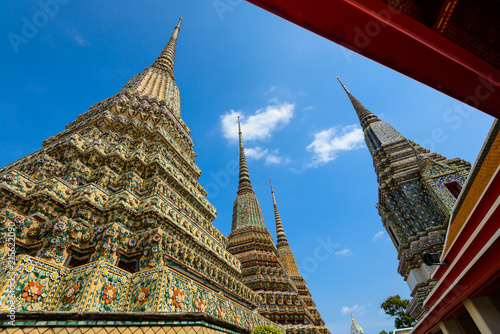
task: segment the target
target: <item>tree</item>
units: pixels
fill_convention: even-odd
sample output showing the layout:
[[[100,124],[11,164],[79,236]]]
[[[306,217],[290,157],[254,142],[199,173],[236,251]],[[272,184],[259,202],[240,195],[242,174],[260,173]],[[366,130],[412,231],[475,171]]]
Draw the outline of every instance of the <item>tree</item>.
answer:
[[[271,326],[259,326],[253,330],[251,334],[282,334],[282,332],[276,328]]]
[[[407,299],[403,299],[398,295],[388,297],[381,305],[381,307],[385,312],[385,313],[395,318],[395,326],[397,329],[401,328],[405,328],[414,326],[416,322],[409,314],[408,309],[410,305],[410,301]]]
[[[388,332],[384,330],[379,333],[380,334],[390,334],[393,332],[391,331]]]

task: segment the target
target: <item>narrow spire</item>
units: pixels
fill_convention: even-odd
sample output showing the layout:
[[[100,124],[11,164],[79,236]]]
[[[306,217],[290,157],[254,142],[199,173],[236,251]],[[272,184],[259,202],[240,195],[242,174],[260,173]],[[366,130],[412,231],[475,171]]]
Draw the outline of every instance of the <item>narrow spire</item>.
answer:
[[[246,160],[244,150],[242,136],[240,119],[238,115],[239,145],[240,154],[239,177],[239,184],[237,194],[239,195],[249,193],[254,194],[250,179]]]
[[[337,78],[337,79],[340,83],[346,92],[357,114],[363,129],[372,122],[379,121],[378,117],[368,110],[357,98],[352,95],[350,91],[349,91],[338,77]]]
[[[350,334],[364,334],[364,331],[354,318],[352,314],[352,312],[350,312],[351,314],[351,329]]]
[[[289,244],[287,240],[278,210],[274,192],[271,179],[270,178],[270,183],[273,201],[275,218],[276,226],[277,238],[277,242],[278,248],[281,246],[289,246]]]
[[[176,46],[180,29],[182,18],[180,18],[178,23],[174,30],[174,31],[169,41],[166,45],[164,49],[156,60],[152,66],[168,71],[173,77],[175,60]]]

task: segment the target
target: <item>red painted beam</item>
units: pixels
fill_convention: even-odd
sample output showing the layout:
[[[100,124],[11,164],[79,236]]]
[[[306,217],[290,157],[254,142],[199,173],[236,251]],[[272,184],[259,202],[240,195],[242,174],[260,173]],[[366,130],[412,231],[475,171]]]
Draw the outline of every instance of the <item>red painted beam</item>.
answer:
[[[417,21],[379,0],[246,0],[300,26],[371,59],[477,108],[495,117],[500,119],[500,70],[435,32]]]
[[[411,334],[422,334],[430,332],[443,319],[451,315],[454,310],[460,307],[464,300],[469,298],[478,297],[480,296],[476,293],[481,290],[497,290],[498,286],[493,286],[490,284],[496,284],[500,268],[500,240],[497,239],[488,250],[474,266],[461,278],[451,290],[447,292],[443,299],[420,320],[414,328]],[[449,287],[452,282],[448,280],[445,287]],[[496,219],[500,219],[500,215],[496,215]]]
[[[477,204],[463,228],[446,255],[445,259],[451,265],[439,267],[433,278],[439,279],[438,283],[423,305],[432,309],[417,324],[412,333],[419,334],[426,333],[434,328],[439,321],[451,315],[456,308],[460,306],[465,299],[478,296],[482,292],[498,289],[497,280],[500,273],[500,239],[496,239],[475,263],[473,260],[488,243],[499,229],[500,213],[500,207],[496,208],[492,215],[487,218],[486,215],[500,195],[500,175],[497,173]],[[465,251],[457,261],[456,259],[460,251]],[[479,228],[480,224],[485,218],[488,220]],[[473,267],[467,268],[471,263]]]

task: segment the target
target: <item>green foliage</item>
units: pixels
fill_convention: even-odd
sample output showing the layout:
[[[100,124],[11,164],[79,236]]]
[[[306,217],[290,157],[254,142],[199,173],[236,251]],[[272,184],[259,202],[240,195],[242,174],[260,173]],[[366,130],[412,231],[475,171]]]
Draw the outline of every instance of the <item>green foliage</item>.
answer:
[[[389,315],[395,318],[395,326],[397,329],[401,328],[405,328],[414,326],[416,322],[409,314],[408,309],[410,305],[410,301],[407,299],[403,299],[398,295],[388,297],[381,305],[381,308]]]
[[[251,334],[282,334],[282,332],[276,328],[275,328],[271,326],[259,326],[253,330]]]
[[[390,334],[394,331],[390,331],[388,332],[384,330],[383,329],[380,333],[379,331],[379,334]]]

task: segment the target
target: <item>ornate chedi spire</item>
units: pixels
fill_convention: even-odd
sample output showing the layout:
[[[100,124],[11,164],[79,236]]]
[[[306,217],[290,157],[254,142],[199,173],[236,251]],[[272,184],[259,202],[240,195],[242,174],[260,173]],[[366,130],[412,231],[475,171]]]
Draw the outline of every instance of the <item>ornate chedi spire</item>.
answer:
[[[350,334],[364,334],[364,332],[362,328],[357,322],[354,318],[352,314],[353,313],[350,313],[351,317],[351,325]]]
[[[241,262],[241,281],[257,293],[260,297],[259,313],[280,324],[289,324],[287,331],[292,333],[304,331],[304,326],[314,333],[330,334],[325,327],[319,328],[315,327],[315,318],[299,294],[299,290],[294,284],[283,265],[280,261],[277,248],[269,231],[265,226],[261,211],[260,205],[252,189],[245,157],[240,123],[238,120],[239,128],[240,171],[237,197],[233,206],[233,214],[232,227],[227,246],[228,251],[236,257]]]
[[[316,305],[312,298],[307,286],[305,279],[301,276],[292,250],[287,240],[282,222],[279,213],[273,188],[271,180],[270,181],[271,191],[273,200],[277,237],[277,248],[280,261],[284,267],[287,274],[297,288],[300,297],[314,318],[314,324],[320,332],[325,330],[325,323],[320,314],[316,308]]]
[[[355,98],[345,86],[339,78],[337,76],[337,79],[343,87],[352,103],[357,114],[360,122],[364,130],[370,123],[377,121],[379,121],[378,117],[369,111],[363,104],[359,102],[359,100]]]
[[[178,89],[170,72],[173,68],[173,56],[179,29],[178,25],[171,39],[158,61],[135,77],[117,94],[93,106],[62,131],[44,142],[43,148],[0,170],[0,254],[8,255],[7,230],[12,224],[17,232],[15,270],[19,274],[11,284],[6,280],[0,281],[0,291],[4,291],[9,284],[19,288],[14,309],[26,311],[64,311],[70,321],[72,313],[89,311],[106,314],[127,312],[112,320],[126,320],[136,312],[200,312],[232,323],[239,332],[250,331],[256,326],[276,324],[251,311],[260,304],[259,296],[240,280],[242,273],[240,261],[226,249],[227,238],[211,224],[217,215],[215,209],[206,199],[207,193],[199,183],[200,169],[195,165],[191,139],[180,116]],[[263,235],[265,230],[259,207],[249,221]],[[5,276],[11,263],[3,258],[0,262],[0,274]],[[271,240],[262,256],[275,252]],[[6,308],[10,299],[0,298],[0,309]],[[238,197],[244,202],[252,194],[245,192]],[[251,204],[240,206],[247,211],[257,209]],[[282,270],[277,261],[271,265],[276,272]]]
[[[176,123],[180,125],[183,133],[189,135],[190,131],[181,118],[180,92],[175,83],[174,68],[177,41],[179,35],[182,18],[181,18],[172,35],[169,41],[153,64],[129,80],[120,93],[124,93],[131,98],[131,101],[139,104],[148,101],[152,103],[152,107],[168,110],[175,118]],[[192,142],[186,138],[192,146]]]
[[[435,253],[441,253],[446,234],[449,215],[456,200],[456,196],[467,178],[470,168],[470,163],[458,158],[449,159],[426,149],[406,138],[389,124],[381,120],[361,104],[341,83],[353,105],[363,128],[365,141],[372,156],[378,183],[379,202],[377,207],[384,225],[398,252],[399,265],[398,271],[409,285],[413,299],[410,308],[412,316],[417,319],[423,315],[422,302],[435,284],[430,278],[434,269],[423,264],[420,254],[424,251]]]
[[[271,179],[270,178],[270,183],[273,202],[275,218],[276,225],[277,239],[277,245],[278,249],[285,246],[289,246],[289,244],[286,238],[285,232],[282,224],[277,205]]]
[[[232,231],[243,228],[252,226],[264,229],[267,231],[262,214],[260,205],[254,193],[251,183],[244,151],[240,121],[238,117],[239,145],[239,158],[240,162],[239,169],[239,180],[238,185],[237,198],[234,202],[232,224]]]
[[[242,137],[240,118],[238,117],[239,151],[240,156],[239,169],[239,183],[237,195],[247,194],[254,194],[254,192],[251,183],[247,165],[244,149]]]
[[[174,74],[174,69],[176,49],[177,42],[181,24],[183,18],[180,18],[178,23],[174,30],[174,31],[169,41],[153,65],[155,67],[163,69],[173,76]]]

